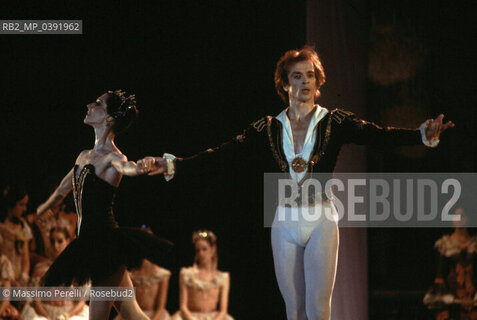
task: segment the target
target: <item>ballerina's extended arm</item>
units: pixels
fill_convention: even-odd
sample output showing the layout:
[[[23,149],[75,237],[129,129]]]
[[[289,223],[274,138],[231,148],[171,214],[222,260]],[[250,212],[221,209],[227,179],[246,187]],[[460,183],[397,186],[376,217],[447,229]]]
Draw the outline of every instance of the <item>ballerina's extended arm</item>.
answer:
[[[133,161],[128,161],[126,157],[127,156],[122,155],[120,156],[116,156],[111,162],[112,165],[120,174],[128,176],[137,176],[148,173],[148,167],[146,166],[139,166]]]
[[[73,177],[74,171],[73,167],[62,180],[60,184],[51,195],[48,200],[43,203],[39,205],[36,212],[39,217],[40,215],[40,220],[42,219],[42,215],[47,212],[51,213],[50,209],[54,207],[62,201],[68,194],[72,189],[72,184],[71,182]]]
[[[129,161],[113,160],[112,162],[112,166],[120,173],[127,176],[137,176],[146,173],[139,170],[137,164],[133,161]]]

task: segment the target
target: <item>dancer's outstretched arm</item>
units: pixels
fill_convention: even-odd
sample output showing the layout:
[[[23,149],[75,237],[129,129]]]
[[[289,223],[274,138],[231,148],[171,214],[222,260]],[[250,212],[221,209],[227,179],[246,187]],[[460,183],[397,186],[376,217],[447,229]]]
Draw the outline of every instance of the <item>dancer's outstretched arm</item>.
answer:
[[[72,182],[74,171],[73,167],[66,175],[62,180],[60,184],[51,195],[46,202],[43,203],[38,206],[36,213],[41,217],[43,214],[51,209],[61,202],[68,194],[72,189]]]
[[[51,209],[61,202],[69,193],[72,189],[72,180],[74,176],[74,166],[66,175],[62,180],[60,184],[50,196],[47,201],[39,205],[36,212],[41,221],[46,218],[41,216],[46,213],[52,215]],[[88,152],[88,150],[84,150],[77,156],[76,163],[77,163],[79,159],[85,156]]]
[[[381,127],[371,122],[362,120],[355,117],[353,113],[340,110],[335,110],[333,117],[343,138],[342,143],[371,144],[378,145],[413,145],[421,143],[421,139],[426,146],[433,147],[437,146],[441,133],[447,129],[455,126],[452,122],[443,123],[444,114],[440,114],[436,119],[430,119],[425,122],[417,129],[406,129],[390,127]],[[165,174],[167,181],[174,176],[177,166],[181,167],[179,171],[183,171],[186,166],[182,166],[182,163],[188,163],[187,167],[194,169],[189,171],[199,170],[201,171],[210,167],[209,158],[226,153],[230,150],[240,147],[250,146],[256,144],[258,133],[264,128],[260,127],[266,123],[262,119],[251,124],[244,132],[233,139],[224,143],[218,147],[205,150],[191,157],[184,158],[180,158],[167,154],[162,157],[146,157],[138,161],[137,165],[139,170],[150,175]],[[252,154],[249,152],[240,152],[237,154]]]
[[[128,161],[126,156],[121,154],[122,155],[114,155],[111,164],[117,172],[121,174],[121,175],[132,176],[136,176],[144,174],[148,172],[148,167],[143,166],[139,167],[134,161]]]
[[[341,124],[343,143],[369,144],[372,145],[392,145],[396,146],[405,145],[416,145],[422,142],[429,147],[437,147],[441,133],[447,129],[456,126],[450,121],[444,124],[443,121],[444,115],[442,114],[435,119],[429,119],[422,124],[418,129],[407,129],[391,127],[382,127],[371,122],[358,119],[353,113],[338,110],[335,114],[336,121]]]
[[[180,166],[181,173],[186,169],[188,174],[197,171],[202,171],[212,167],[210,164],[213,158],[217,161],[217,159],[225,159],[232,154],[237,155],[250,156],[256,153],[253,151],[257,144],[261,146],[262,141],[260,132],[265,129],[267,121],[267,117],[264,117],[252,123],[240,134],[227,141],[213,148],[209,148],[191,156],[182,158],[166,153],[161,157],[155,157],[149,156],[139,160],[137,164],[141,172],[145,172],[150,175],[165,174],[166,180],[170,180],[174,175],[176,171],[176,166]],[[181,166],[182,162],[188,165]]]

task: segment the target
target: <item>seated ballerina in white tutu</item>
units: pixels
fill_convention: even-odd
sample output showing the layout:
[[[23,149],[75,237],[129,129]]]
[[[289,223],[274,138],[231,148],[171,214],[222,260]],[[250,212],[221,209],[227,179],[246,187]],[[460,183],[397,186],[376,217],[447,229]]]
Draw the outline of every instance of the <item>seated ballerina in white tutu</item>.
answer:
[[[172,316],[172,320],[234,320],[227,312],[230,281],[230,277],[228,272],[222,272],[217,269],[218,261],[216,237],[213,232],[206,230],[199,230],[194,233],[192,238],[196,253],[193,266],[187,267],[181,269],[179,282],[180,288],[180,309]]]

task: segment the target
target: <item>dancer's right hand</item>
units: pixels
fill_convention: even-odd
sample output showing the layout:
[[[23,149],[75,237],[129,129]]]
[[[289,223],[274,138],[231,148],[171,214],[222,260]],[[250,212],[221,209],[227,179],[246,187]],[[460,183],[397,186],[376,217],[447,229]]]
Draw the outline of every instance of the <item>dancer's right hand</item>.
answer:
[[[155,175],[163,173],[163,174],[167,174],[168,170],[167,160],[161,157],[155,157],[149,156],[137,161],[138,170],[139,170],[144,173],[148,173],[148,175]]]

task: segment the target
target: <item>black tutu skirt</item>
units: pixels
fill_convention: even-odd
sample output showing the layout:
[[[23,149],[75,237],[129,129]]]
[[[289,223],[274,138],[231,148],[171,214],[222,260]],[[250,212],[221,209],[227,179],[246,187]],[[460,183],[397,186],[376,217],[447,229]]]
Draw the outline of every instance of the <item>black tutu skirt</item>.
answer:
[[[42,280],[43,286],[65,286],[76,285],[80,286],[92,281],[93,285],[107,279],[124,266],[129,270],[139,268],[145,258],[156,264],[163,264],[167,254],[174,245],[170,242],[160,238],[139,228],[121,227],[112,229],[86,233],[73,240],[54,262]]]

